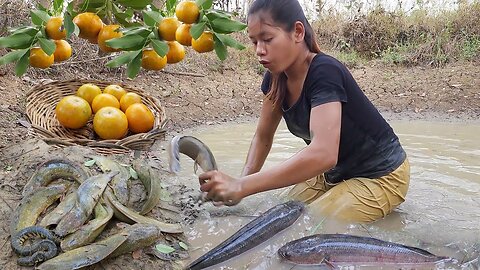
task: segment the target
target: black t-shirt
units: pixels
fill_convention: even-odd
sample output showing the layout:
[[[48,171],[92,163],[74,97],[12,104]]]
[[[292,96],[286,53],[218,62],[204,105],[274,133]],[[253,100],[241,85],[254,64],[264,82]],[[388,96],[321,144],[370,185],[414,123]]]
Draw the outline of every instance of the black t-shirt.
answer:
[[[319,53],[313,59],[310,65],[301,94],[297,102],[289,108],[284,103],[283,108],[283,116],[291,133],[303,139],[308,145],[311,141],[309,124],[311,108],[325,103],[338,101],[342,103],[341,129],[339,150],[339,154],[336,166],[325,173],[326,180],[331,183],[337,183],[344,180],[356,177],[377,178],[388,174],[400,166],[405,159],[406,155],[394,131],[364,94],[346,67],[336,59],[323,53]],[[262,91],[266,94],[270,88],[271,74],[267,72],[262,83]]]

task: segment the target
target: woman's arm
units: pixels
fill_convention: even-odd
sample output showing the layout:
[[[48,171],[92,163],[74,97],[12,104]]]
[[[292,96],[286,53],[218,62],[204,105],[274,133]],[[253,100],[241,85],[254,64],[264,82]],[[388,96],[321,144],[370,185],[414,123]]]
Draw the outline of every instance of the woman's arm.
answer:
[[[273,138],[282,116],[281,108],[273,107],[273,102],[265,97],[261,110],[259,121],[248,152],[244,168],[243,168],[241,176],[249,175],[260,171],[272,146]]]
[[[202,174],[198,177],[201,183],[201,190],[209,193],[206,197],[216,201],[222,201],[228,205],[233,205],[239,202],[244,197],[260,192],[288,186],[302,182],[320,174],[335,166],[337,161],[339,148],[341,121],[341,110],[342,106],[340,102],[331,102],[314,107],[311,111],[310,121],[311,139],[311,143],[303,149],[283,163],[269,169],[246,176],[236,180],[229,176],[217,171],[213,171]]]

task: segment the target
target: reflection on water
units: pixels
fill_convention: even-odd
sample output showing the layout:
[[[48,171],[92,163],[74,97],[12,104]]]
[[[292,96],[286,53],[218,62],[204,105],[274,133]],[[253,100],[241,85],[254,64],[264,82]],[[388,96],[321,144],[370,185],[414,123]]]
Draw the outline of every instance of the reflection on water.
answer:
[[[425,267],[429,269],[480,269],[480,159],[480,146],[478,142],[480,131],[480,124],[465,124],[418,122],[391,122],[408,155],[411,166],[411,184],[407,199],[396,211],[384,219],[371,224],[342,224],[332,220],[322,219],[316,220],[307,212],[293,225],[259,246],[231,260],[211,268],[214,269],[292,269],[293,266],[280,261],[276,253],[278,249],[287,242],[315,233],[347,233],[378,238],[383,240],[396,242],[425,249],[435,254],[455,258],[458,262]],[[209,215],[198,220],[186,234],[192,247],[191,253],[192,259],[197,258],[227,238],[256,216],[284,200],[284,189],[261,193],[244,199],[240,205],[229,208],[208,206]],[[191,134],[199,138],[209,146],[214,154],[221,170],[233,176],[240,175],[256,123],[229,125],[201,130]],[[275,137],[274,145],[265,165],[267,167],[283,161],[305,146],[302,140],[293,137],[282,124]],[[193,164],[187,157],[182,156],[182,166],[186,167],[183,177],[194,186],[198,187],[198,183],[192,177],[190,169]],[[375,267],[346,266],[342,269],[379,269]],[[399,269],[398,265],[381,269]],[[313,269],[296,266],[293,269]],[[415,269],[424,269],[423,267],[411,266]],[[400,269],[410,269],[407,265]]]

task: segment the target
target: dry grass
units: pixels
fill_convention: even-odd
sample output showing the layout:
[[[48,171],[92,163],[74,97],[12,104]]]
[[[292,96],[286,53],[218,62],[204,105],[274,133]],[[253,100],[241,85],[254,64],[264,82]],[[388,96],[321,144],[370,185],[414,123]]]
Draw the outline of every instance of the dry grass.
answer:
[[[480,57],[480,2],[462,5],[457,11],[447,11],[434,15],[430,15],[424,10],[416,10],[409,14],[398,12],[387,12],[381,8],[373,10],[365,14],[360,14],[349,20],[344,16],[337,14],[323,14],[315,25],[320,41],[324,46],[345,52],[356,52],[359,56],[369,59],[379,58],[388,63],[409,65],[426,64],[437,66],[457,60],[478,61]]]

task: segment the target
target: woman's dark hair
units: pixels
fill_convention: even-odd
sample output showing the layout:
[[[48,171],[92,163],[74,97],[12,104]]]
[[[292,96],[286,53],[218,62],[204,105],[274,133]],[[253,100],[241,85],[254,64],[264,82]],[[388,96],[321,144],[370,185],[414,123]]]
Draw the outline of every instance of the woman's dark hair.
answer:
[[[301,22],[304,26],[305,30],[305,35],[304,40],[309,50],[314,53],[319,53],[320,49],[315,37],[315,34],[311,26],[307,20],[302,8],[298,1],[299,0],[254,0],[249,9],[248,16],[250,16],[261,11],[269,14],[274,22],[283,28],[287,32],[293,32],[297,21]],[[270,90],[267,96],[269,99],[274,101],[274,105],[281,105],[285,96],[286,90],[286,76],[283,72],[279,74],[271,74]]]

